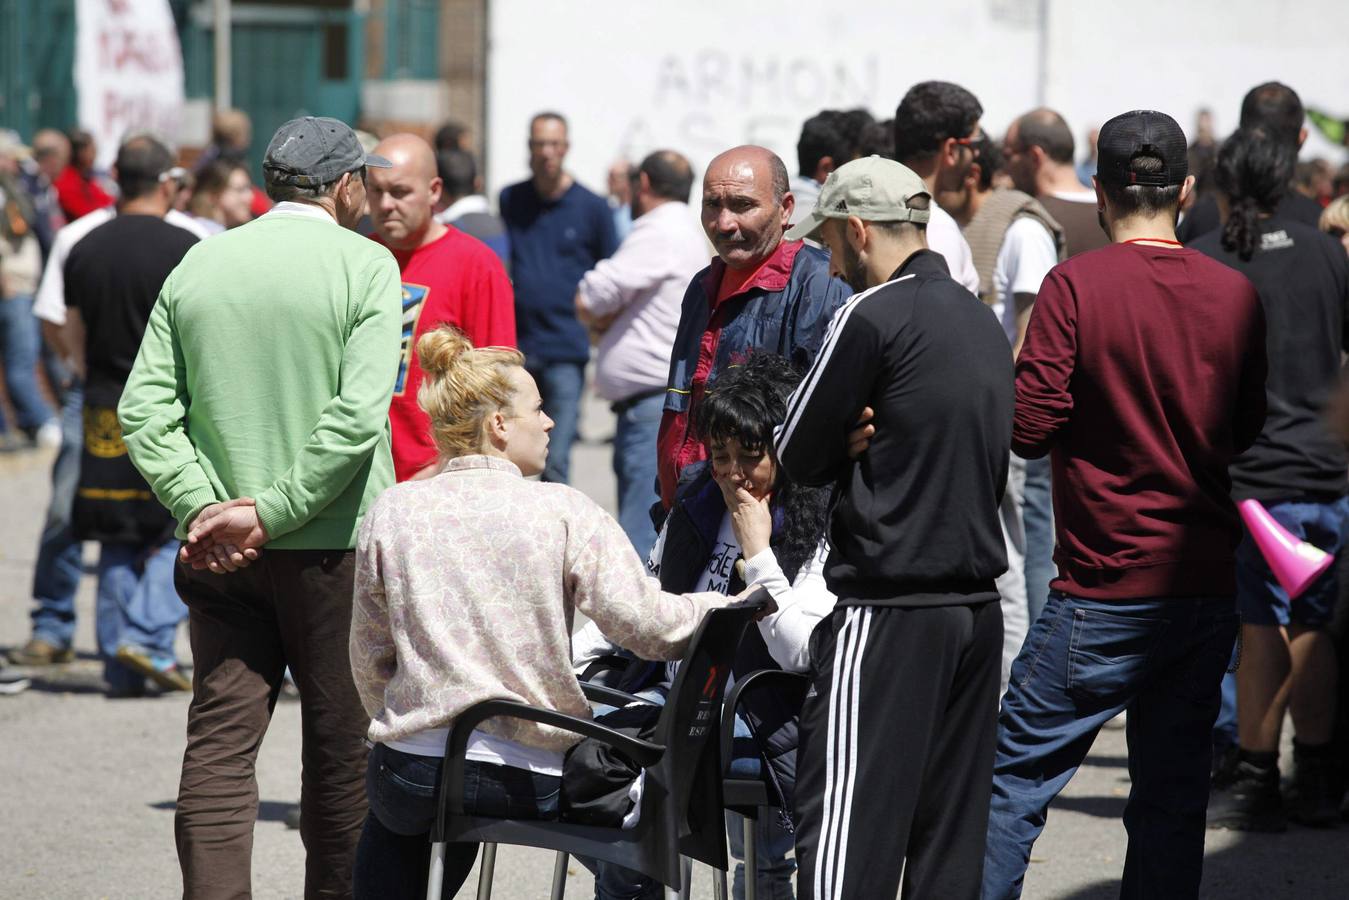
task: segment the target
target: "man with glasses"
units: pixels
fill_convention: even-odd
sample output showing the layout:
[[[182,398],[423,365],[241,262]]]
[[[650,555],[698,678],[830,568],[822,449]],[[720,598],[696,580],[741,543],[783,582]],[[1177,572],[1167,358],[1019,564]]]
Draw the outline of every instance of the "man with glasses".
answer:
[[[581,186],[562,166],[569,148],[567,121],[556,112],[540,112],[531,120],[528,144],[531,179],[504,188],[498,205],[510,240],[510,270],[514,282],[518,347],[526,356],[526,367],[539,386],[545,413],[555,421],[544,481],[568,482],[571,446],[576,436],[581,396],[590,345],[586,327],[576,318],[574,300],[578,283],[599,261],[610,256],[618,246],[613,219],[607,201]]]
[[[976,156],[972,145],[982,135],[979,122],[983,109],[973,94],[952,82],[928,81],[913,85],[900,101],[894,117],[895,158],[923,179],[933,200],[927,227],[928,247],[944,257],[953,279],[975,295],[979,293],[979,277],[974,265],[970,248],[954,219],[942,207],[962,194],[964,180]]]
[[[1075,145],[1070,128],[1060,114],[1048,108],[1039,108],[1023,114],[1008,127],[1003,144],[1006,169],[1017,189],[1035,198],[1063,228],[1069,257],[1108,245],[1110,241],[1099,222],[1097,198],[1093,189],[1079,179],[1074,165]]]
[[[1010,125],[1002,142],[1006,169],[1017,189],[1035,198],[1049,216],[1061,226],[1068,257],[1106,246],[1110,241],[1100,222],[1096,192],[1080,179],[1073,164],[1075,147],[1071,130],[1060,114],[1048,108],[1039,108],[1023,114]],[[1053,559],[1054,544],[1051,481],[1047,458],[1026,461],[1024,494],[1025,572],[1029,619],[1033,623],[1045,606],[1049,582],[1055,574]],[[1036,289],[1043,278],[1034,278]]]
[[[1047,272],[1064,258],[1063,230],[1034,198],[1016,189],[993,189],[992,176],[1003,160],[992,140],[986,134],[974,147],[977,156],[965,180],[963,199],[948,206],[971,246],[981,283],[981,297],[997,316],[1011,345],[1014,360],[1020,353],[1037,292]],[[1049,490],[1047,463],[1038,508],[1031,508],[1029,462],[1013,454],[1010,459],[1009,479],[1000,510],[1008,550],[1009,570],[998,580],[1004,618],[1004,652],[1000,683],[1006,690],[1011,664],[1020,650],[1031,621],[1047,596],[1049,573],[1042,571],[1052,566],[1052,525],[1047,505]],[[1037,523],[1043,553],[1041,582],[1031,581],[1031,547]],[[1038,605],[1032,605],[1027,598],[1038,594]]]

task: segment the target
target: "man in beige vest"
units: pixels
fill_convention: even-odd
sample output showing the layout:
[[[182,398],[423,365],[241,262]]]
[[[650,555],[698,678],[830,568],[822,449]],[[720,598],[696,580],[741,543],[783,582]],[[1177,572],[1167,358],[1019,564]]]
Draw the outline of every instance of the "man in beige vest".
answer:
[[[1108,245],[1109,240],[1099,220],[1097,199],[1093,187],[1080,181],[1073,162],[1075,146],[1071,130],[1060,114],[1048,108],[1038,108],[1022,115],[1009,126],[1002,145],[1005,167],[1017,189],[1036,198],[1063,228],[1069,256]]]
[[[994,189],[991,176],[1004,164],[1001,152],[991,139],[983,135],[972,145],[976,159],[964,178],[963,195],[947,194],[948,208],[969,243],[980,282],[979,297],[994,310],[1012,343],[1014,356],[1019,353],[1039,285],[1047,271],[1066,257],[1066,240],[1063,228],[1036,198],[1018,189]],[[961,202],[950,202],[958,195]]]
[[[1048,270],[1064,259],[1063,229],[1034,198],[1018,190],[992,188],[992,175],[1003,163],[996,144],[983,134],[970,145],[975,159],[965,175],[959,190],[946,192],[944,199],[970,245],[975,268],[979,275],[981,299],[993,310],[1011,343],[1014,355],[1019,354],[1039,286]],[[1008,571],[997,580],[1005,620],[1001,684],[1005,691],[1012,663],[1020,649],[1034,615],[1047,597],[1047,578],[1042,586],[1028,578],[1028,536],[1027,509],[1027,461],[1011,454],[1007,487],[999,509],[1009,562]]]

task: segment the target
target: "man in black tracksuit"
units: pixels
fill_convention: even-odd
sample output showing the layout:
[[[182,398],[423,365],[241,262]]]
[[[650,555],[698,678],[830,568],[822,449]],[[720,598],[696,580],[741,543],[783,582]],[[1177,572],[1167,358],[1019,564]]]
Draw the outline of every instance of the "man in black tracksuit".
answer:
[[[791,236],[814,235],[832,251],[834,265],[854,287],[867,286],[837,312],[816,362],[790,401],[787,418],[776,432],[776,452],[785,471],[799,483],[837,485],[825,579],[839,599],[835,612],[816,629],[811,645],[813,685],[802,713],[797,792],[799,895],[804,900],[894,897],[903,871],[905,897],[977,898],[980,891],[995,738],[1003,622],[994,581],[1007,565],[998,509],[1007,475],[1013,408],[1013,367],[1007,340],[990,310],[952,279],[942,258],[925,247],[929,196],[920,178],[899,163],[872,156],[840,167],[824,183],[815,212]],[[875,437],[852,459],[849,434],[866,410],[874,411]]]

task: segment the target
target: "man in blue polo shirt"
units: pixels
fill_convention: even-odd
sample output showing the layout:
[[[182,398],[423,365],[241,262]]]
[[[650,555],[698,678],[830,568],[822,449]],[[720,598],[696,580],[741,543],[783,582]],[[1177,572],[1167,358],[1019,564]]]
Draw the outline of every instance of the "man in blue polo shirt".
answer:
[[[518,348],[526,354],[526,367],[539,386],[544,411],[555,423],[543,480],[567,483],[571,448],[575,437],[586,362],[589,357],[589,339],[585,327],[576,319],[574,299],[579,281],[596,263],[612,254],[618,243],[607,201],[581,186],[562,167],[568,148],[567,123],[559,113],[542,112],[532,118],[528,143],[532,179],[505,188],[500,195],[499,209],[509,234],[511,267],[515,291]]]

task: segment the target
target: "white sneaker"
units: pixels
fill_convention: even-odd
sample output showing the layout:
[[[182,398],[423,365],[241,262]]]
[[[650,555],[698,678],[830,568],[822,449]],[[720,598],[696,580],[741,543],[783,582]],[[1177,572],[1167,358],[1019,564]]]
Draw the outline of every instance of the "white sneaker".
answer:
[[[52,419],[40,426],[34,434],[34,440],[36,445],[41,448],[53,449],[61,447],[63,441],[63,431],[60,423],[56,419]]]
[[[15,695],[28,689],[31,685],[31,680],[27,677],[6,669],[0,668],[0,695]]]

